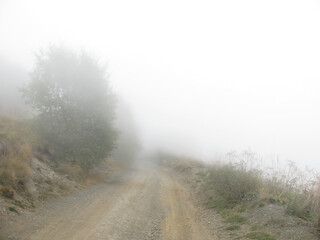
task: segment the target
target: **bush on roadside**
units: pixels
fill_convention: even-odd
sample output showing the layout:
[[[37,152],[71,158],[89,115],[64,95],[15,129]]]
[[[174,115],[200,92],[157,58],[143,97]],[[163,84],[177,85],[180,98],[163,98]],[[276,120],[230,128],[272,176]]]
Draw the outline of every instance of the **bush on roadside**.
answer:
[[[209,183],[211,184],[216,193],[223,197],[227,201],[233,203],[239,203],[243,201],[249,201],[257,197],[259,193],[259,189],[261,182],[258,172],[254,171],[247,171],[249,172],[239,170],[236,166],[230,165],[225,165],[218,167],[214,167],[210,169],[210,174],[208,178]]]

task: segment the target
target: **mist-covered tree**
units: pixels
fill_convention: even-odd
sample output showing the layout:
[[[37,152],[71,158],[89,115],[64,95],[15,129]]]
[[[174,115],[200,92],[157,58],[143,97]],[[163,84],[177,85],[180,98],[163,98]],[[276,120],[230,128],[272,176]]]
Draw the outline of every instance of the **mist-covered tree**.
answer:
[[[24,96],[28,102],[36,112],[36,128],[40,135],[53,150],[56,159],[78,164],[87,169],[104,160],[109,154],[114,147],[117,137],[117,133],[113,125],[115,108],[114,97],[109,86],[105,68],[100,65],[96,59],[84,52],[78,53],[62,47],[56,47],[54,46],[36,55],[36,63],[35,68],[31,75],[31,80],[22,90]]]
[[[127,165],[133,164],[138,154],[141,149],[139,134],[137,126],[135,122],[133,114],[128,104],[125,103],[122,99],[118,98],[117,101],[117,107],[116,112],[117,118],[115,123],[119,132],[119,137],[117,146],[112,152],[112,156],[116,161],[121,163]]]
[[[27,107],[22,98],[21,94],[18,89],[21,85],[29,79],[27,71],[21,68],[17,65],[12,63],[4,57],[0,55],[0,114],[8,115],[21,118],[29,116],[30,112],[30,108]]]

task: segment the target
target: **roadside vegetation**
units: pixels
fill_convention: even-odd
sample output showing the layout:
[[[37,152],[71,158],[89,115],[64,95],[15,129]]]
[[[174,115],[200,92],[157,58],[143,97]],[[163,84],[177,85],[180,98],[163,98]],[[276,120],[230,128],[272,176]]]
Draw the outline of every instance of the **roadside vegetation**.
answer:
[[[28,195],[29,193],[26,186],[31,177],[31,168],[30,163],[33,152],[33,146],[35,146],[37,142],[37,136],[28,128],[26,123],[20,120],[7,116],[0,116],[0,191],[2,195],[8,198],[13,198],[16,190]]]
[[[41,141],[50,146],[52,152],[58,161],[79,165],[85,170],[89,170],[104,160],[110,155],[111,151],[115,146],[117,138],[117,131],[114,126],[115,112],[115,99],[109,87],[108,82],[107,75],[104,68],[100,65],[96,59],[84,52],[78,53],[62,47],[50,47],[50,48],[36,55],[37,59],[35,68],[31,75],[31,80],[22,88],[22,92],[26,100],[37,114],[33,121],[33,127],[41,138]]]
[[[218,162],[211,164],[206,164],[184,158],[167,155],[163,155],[159,157],[161,165],[185,176],[192,177],[191,185],[194,189],[194,192],[201,196],[203,205],[209,209],[213,209],[225,219],[225,223],[230,224],[225,230],[234,233],[245,228],[247,233],[246,238],[253,239],[277,239],[273,231],[268,231],[272,226],[276,229],[278,227],[283,228],[290,223],[293,227],[295,224],[303,226],[308,225],[313,226],[314,232],[319,231],[320,211],[320,185],[319,176],[315,175],[311,178],[302,173],[293,163],[289,164],[284,171],[276,170],[263,171],[262,167],[256,164],[257,160],[255,154],[247,151],[233,158],[234,161]],[[259,219],[254,220],[255,215],[263,215],[259,224]],[[302,221],[290,219],[284,215],[293,216]],[[266,232],[261,231],[266,228]],[[279,212],[283,213],[283,217]]]
[[[28,183],[32,177],[31,160],[34,153],[34,147],[38,141],[37,134],[31,130],[26,119],[28,118],[30,109],[25,105],[21,94],[17,88],[20,84],[28,79],[28,75],[21,69],[1,58],[0,61],[2,67],[0,71],[0,140],[0,196],[10,200],[19,205],[21,205],[19,201],[14,200],[16,194],[14,193],[18,192],[26,198],[30,200],[30,194],[28,188]],[[11,211],[15,208],[12,208],[8,210]]]
[[[59,46],[51,46],[45,50],[39,51],[36,55],[35,67],[28,78],[26,73],[21,80],[20,75],[8,73],[1,69],[0,76],[3,80],[4,86],[0,91],[0,196],[9,199],[19,207],[34,206],[34,201],[45,199],[70,192],[78,185],[85,186],[104,179],[107,173],[115,171],[121,167],[115,161],[121,162],[122,167],[130,164],[133,160],[138,148],[138,141],[137,132],[133,131],[134,123],[127,108],[116,109],[116,97],[109,86],[108,75],[105,66],[101,65],[98,60],[84,51],[78,52]],[[131,129],[123,127],[129,125]],[[119,115],[119,120],[115,119]]]
[[[89,170],[85,169],[80,165],[75,163],[70,163],[57,160],[56,156],[51,153],[52,150],[40,141],[40,136],[32,129],[30,120],[20,119],[2,114],[0,117],[0,195],[6,199],[11,200],[13,204],[21,208],[34,206],[35,201],[41,200],[60,195],[64,195],[71,191],[73,191],[76,183],[82,186],[85,186],[101,180],[105,177],[106,171],[110,171],[116,168],[113,159],[107,159]]]

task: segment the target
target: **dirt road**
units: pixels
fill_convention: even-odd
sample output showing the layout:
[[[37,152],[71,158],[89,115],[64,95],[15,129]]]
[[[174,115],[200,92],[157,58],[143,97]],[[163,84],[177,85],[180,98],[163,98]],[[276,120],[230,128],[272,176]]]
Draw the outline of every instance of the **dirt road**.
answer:
[[[116,176],[108,181],[61,199],[53,200],[34,212],[21,216],[0,230],[0,239],[31,240],[109,240],[124,240],[162,239],[166,240],[215,239],[205,227],[201,225],[196,216],[197,209],[194,205],[188,190],[173,177],[160,171],[144,169]]]

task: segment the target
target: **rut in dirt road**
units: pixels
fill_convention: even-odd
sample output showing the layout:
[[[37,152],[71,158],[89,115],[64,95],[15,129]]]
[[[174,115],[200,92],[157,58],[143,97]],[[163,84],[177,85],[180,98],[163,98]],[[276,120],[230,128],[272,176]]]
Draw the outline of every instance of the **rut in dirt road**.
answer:
[[[204,227],[197,221],[195,216],[196,208],[193,204],[188,190],[170,176],[161,172],[150,170],[138,170],[127,174],[122,174],[111,181],[95,186],[62,199],[58,199],[46,204],[43,208],[20,218],[13,224],[9,224],[1,232],[4,239],[27,240],[122,240],[126,239],[134,240],[149,239],[180,240],[197,239],[201,240],[214,239]]]

